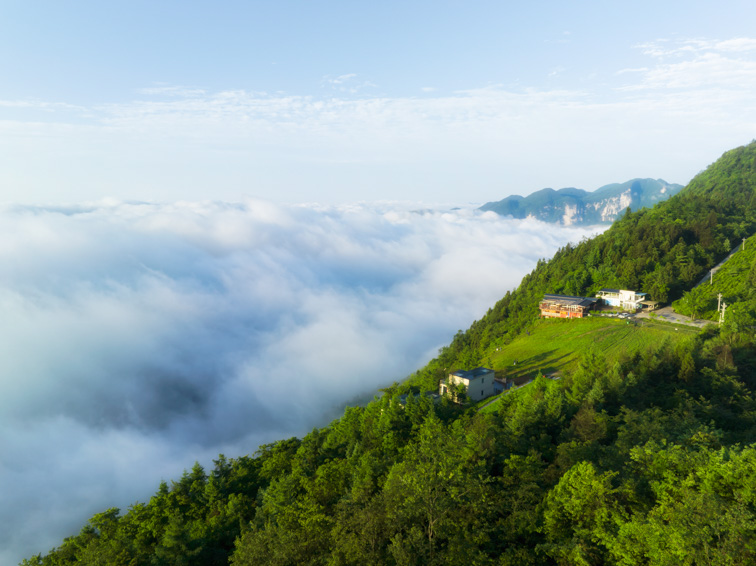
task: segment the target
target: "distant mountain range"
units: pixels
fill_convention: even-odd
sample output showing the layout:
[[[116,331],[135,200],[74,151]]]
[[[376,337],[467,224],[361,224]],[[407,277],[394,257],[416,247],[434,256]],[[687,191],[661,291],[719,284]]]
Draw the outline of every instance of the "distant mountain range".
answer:
[[[603,186],[592,192],[574,188],[564,188],[557,190],[546,188],[524,197],[515,194],[497,202],[489,202],[479,208],[484,211],[493,211],[501,215],[510,215],[516,218],[525,218],[531,216],[542,221],[567,225],[586,225],[614,222],[629,206],[633,211],[645,207],[651,207],[656,203],[667,199],[682,189],[683,185],[668,183],[661,179],[647,179],[632,179],[624,183],[614,183]]]

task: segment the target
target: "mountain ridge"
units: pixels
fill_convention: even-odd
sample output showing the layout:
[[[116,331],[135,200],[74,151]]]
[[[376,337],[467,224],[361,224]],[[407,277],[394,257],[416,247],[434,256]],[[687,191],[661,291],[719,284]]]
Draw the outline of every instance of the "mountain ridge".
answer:
[[[636,178],[622,183],[613,183],[602,186],[591,192],[572,187],[559,189],[545,188],[524,197],[519,195],[511,195],[499,201],[489,202],[478,208],[482,211],[493,211],[500,215],[524,218],[531,216],[542,221],[567,225],[586,225],[614,222],[628,207],[633,211],[661,202],[680,192],[682,185],[667,182],[662,179]]]

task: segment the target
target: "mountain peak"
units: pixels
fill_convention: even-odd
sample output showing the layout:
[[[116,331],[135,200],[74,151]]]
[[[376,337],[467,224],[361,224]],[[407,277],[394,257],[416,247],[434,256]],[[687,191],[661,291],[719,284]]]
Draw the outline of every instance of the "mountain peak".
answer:
[[[614,222],[628,207],[634,210],[651,206],[672,196],[682,189],[682,185],[668,183],[662,179],[636,178],[625,182],[605,185],[591,192],[571,187],[555,190],[551,188],[542,189],[524,197],[515,194],[499,201],[486,203],[479,209],[485,211],[493,211],[501,215],[517,218],[533,217],[543,221],[568,225],[584,225]]]

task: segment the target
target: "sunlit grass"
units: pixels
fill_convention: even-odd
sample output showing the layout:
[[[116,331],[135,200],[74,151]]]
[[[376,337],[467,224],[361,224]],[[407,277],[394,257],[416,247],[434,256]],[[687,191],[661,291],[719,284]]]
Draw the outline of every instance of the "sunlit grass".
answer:
[[[660,343],[665,340],[676,341],[696,334],[698,329],[691,327],[647,320],[629,321],[596,317],[583,319],[561,320],[538,320],[527,333],[523,333],[508,345],[484,358],[484,365],[497,371],[497,376],[512,379],[518,384],[526,383],[540,373],[546,376],[560,376],[572,372],[579,363],[582,353],[593,346],[603,353],[609,365],[624,356]],[[483,410],[495,410],[496,401]],[[482,401],[479,406],[486,404]]]

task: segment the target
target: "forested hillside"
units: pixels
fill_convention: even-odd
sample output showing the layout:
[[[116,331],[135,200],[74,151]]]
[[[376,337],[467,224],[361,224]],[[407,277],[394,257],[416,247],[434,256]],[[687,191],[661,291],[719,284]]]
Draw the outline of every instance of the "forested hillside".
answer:
[[[665,303],[678,299],[745,237],[756,233],[756,141],[748,145],[725,153],[717,162],[695,178],[682,192],[650,209],[626,213],[604,233],[589,240],[561,248],[550,261],[541,260],[532,272],[525,276],[517,289],[506,294],[481,320],[474,322],[468,330],[457,334],[450,345],[442,350],[439,356],[414,376],[412,381],[422,387],[433,389],[433,382],[441,378],[446,368],[475,366],[482,363],[492,349],[504,346],[527,327],[538,315],[538,304],[544,293],[593,296],[600,288],[624,288],[648,292],[651,299]]]
[[[682,192],[654,209],[628,213],[600,237],[561,249],[551,261],[543,261],[479,321],[457,336],[426,368],[366,406],[348,408],[340,419],[299,439],[289,439],[263,447],[254,455],[230,459],[220,456],[209,473],[197,465],[177,481],[161,485],[150,501],[120,512],[114,508],[95,516],[79,533],[48,554],[29,558],[23,564],[196,565],[310,564],[314,565],[381,564],[743,564],[756,562],[756,341],[752,324],[713,326],[696,335],[647,347],[609,363],[593,348],[586,348],[575,371],[556,382],[543,378],[503,398],[494,412],[480,412],[444,401],[435,405],[426,396],[409,396],[403,406],[398,393],[433,388],[447,369],[476,365],[497,348],[502,348],[534,323],[542,293],[590,294],[602,287],[637,288],[664,302],[680,297],[738,242],[756,232],[756,143],[727,153]]]
[[[751,236],[742,243],[722,267],[710,278],[694,289],[684,294],[674,305],[676,311],[697,318],[707,319],[715,322],[719,320],[719,304],[726,304],[726,315],[723,321],[725,325],[751,326],[756,324],[756,320],[751,316],[756,310],[756,236]]]

